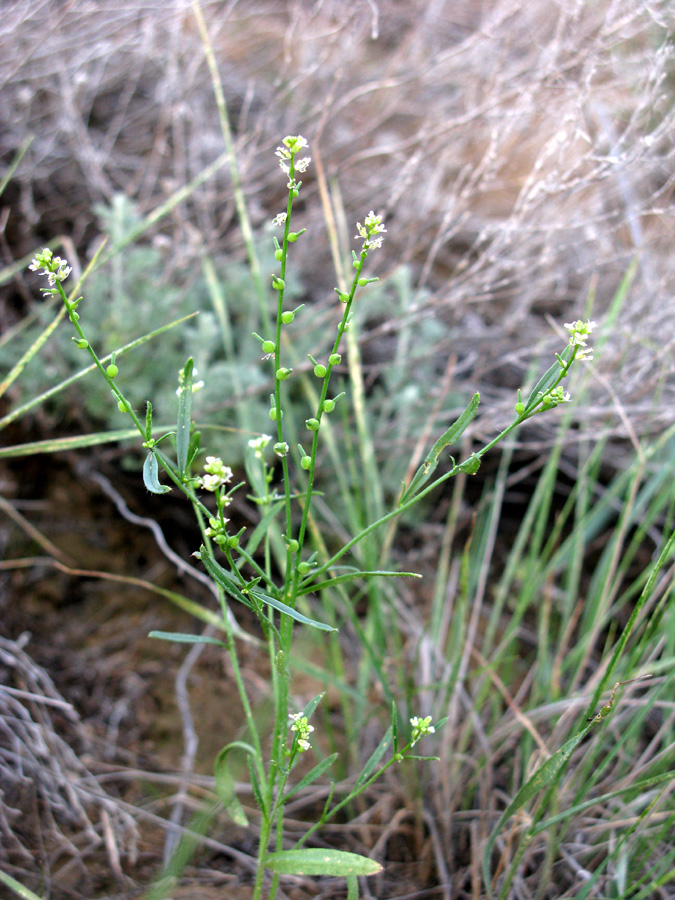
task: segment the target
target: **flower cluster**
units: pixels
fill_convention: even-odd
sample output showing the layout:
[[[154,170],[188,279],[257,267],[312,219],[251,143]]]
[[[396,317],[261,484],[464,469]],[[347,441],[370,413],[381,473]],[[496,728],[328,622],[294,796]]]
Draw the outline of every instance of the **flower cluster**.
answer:
[[[564,390],[562,385],[558,385],[557,387],[545,394],[542,392],[538,392],[543,398],[542,409],[547,409],[552,408],[562,403],[570,401],[571,397],[570,393]]]
[[[279,164],[284,174],[290,175],[290,166],[289,161],[299,152],[308,146],[307,141],[304,137],[287,135],[283,140],[282,144],[276,149],[275,154],[279,159]],[[294,172],[304,173],[307,169],[311,161],[311,157],[305,157],[298,160],[294,160]]]
[[[254,454],[257,459],[262,460],[264,459],[264,449],[269,444],[272,439],[271,435],[263,434],[258,437],[251,439],[247,442],[249,447],[254,450]]]
[[[431,725],[432,717],[428,716],[424,718],[413,717],[409,720],[412,727],[411,746],[412,748],[422,738],[427,735],[435,733],[435,728]]]
[[[49,248],[45,248],[38,253],[29,266],[30,271],[35,271],[47,276],[49,285],[53,287],[58,282],[62,282],[66,280],[73,268],[67,265],[67,261],[57,256],[53,256],[52,252]]]
[[[310,734],[314,731],[314,727],[309,724],[306,716],[301,713],[293,713],[288,716],[294,722],[291,727],[291,731],[296,733],[297,739],[297,744],[301,752],[305,752],[312,747],[308,739]]]
[[[226,527],[230,520],[221,514],[218,518],[214,517],[209,518],[209,526],[205,531],[206,535],[212,539],[217,544],[222,547],[228,542],[228,535]],[[229,497],[224,505],[229,505]]]
[[[362,249],[366,251],[379,248],[382,244],[383,240],[383,236],[386,232],[381,216],[376,216],[372,210],[365,218],[363,226],[358,221],[356,225],[358,233],[355,237],[356,240],[360,238],[364,241]]]
[[[573,347],[578,348],[574,358],[577,360],[584,360],[589,361],[593,359],[593,352],[592,348],[587,347],[587,340],[596,324],[595,322],[591,321],[582,322],[581,319],[577,321],[565,324],[565,328],[570,332],[570,343]]]
[[[231,468],[224,465],[220,458],[207,455],[204,467],[205,474],[197,479],[200,487],[206,490],[214,492],[232,479],[233,475]]]

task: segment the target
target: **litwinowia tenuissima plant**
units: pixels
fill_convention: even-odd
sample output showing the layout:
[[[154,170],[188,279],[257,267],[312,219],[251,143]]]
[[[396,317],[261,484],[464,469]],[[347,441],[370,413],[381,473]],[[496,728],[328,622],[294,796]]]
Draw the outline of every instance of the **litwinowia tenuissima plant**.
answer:
[[[313,698],[301,712],[289,710],[290,662],[294,623],[326,631],[336,630],[299,612],[297,603],[302,596],[357,579],[415,574],[402,572],[341,570],[335,565],[359,541],[393,517],[398,516],[447,479],[460,473],[475,474],[483,455],[503,437],[531,417],[571,400],[562,383],[575,361],[593,358],[587,342],[595,323],[578,321],[566,325],[570,342],[524,400],[519,390],[514,421],[490,442],[457,464],[451,456],[449,470],[430,482],[443,450],[458,441],[476,414],[480,399],[476,393],[456,422],[437,440],[393,509],[352,537],[328,560],[308,546],[308,524],[317,473],[322,423],[345,394],[329,395],[334,368],[341,363],[340,344],[349,327],[353,303],[360,290],[378,279],[363,274],[370,253],[381,247],[386,231],[382,218],[371,211],[356,227],[360,250],[352,252],[353,278],[348,291],[335,289],[343,309],[332,344],[326,348],[323,362],[307,354],[321,387],[318,402],[305,421],[307,437],[292,454],[284,424],[284,396],[293,372],[283,355],[282,329],[289,329],[304,307],[285,309],[284,296],[289,250],[306,230],[291,231],[294,204],[303,186],[298,176],[306,171],[312,159],[300,155],[308,146],[302,136],[287,136],[275,152],[287,182],[287,208],[273,219],[284,235],[273,239],[279,270],[271,275],[271,286],[277,297],[274,333],[264,336],[256,334],[273,379],[269,415],[275,436],[264,434],[247,442],[258,469],[249,469],[250,485],[264,525],[281,516],[284,553],[274,561],[268,538],[246,538],[245,529],[233,534],[226,511],[237,488],[232,469],[216,456],[207,456],[199,474],[192,473],[200,450],[200,438],[191,421],[191,397],[195,388],[193,360],[189,359],[179,376],[177,431],[153,436],[152,404],[148,401],[143,421],[118,385],[119,370],[114,357],[105,368],[88,340],[78,312],[82,297],[70,301],[62,287],[70,272],[67,262],[46,249],[37,254],[30,268],[48,277],[44,293],[60,295],[76,334],[73,339],[79,348],[89,353],[109,386],[120,412],[130,416],[140,434],[147,454],[143,468],[144,483],[149,491],[162,494],[171,488],[159,480],[160,470],[191,501],[204,541],[196,553],[218,589],[226,640],[198,635],[153,632],[153,636],[183,642],[219,643],[229,654],[248,729],[248,740],[229,743],[215,761],[216,790],[237,823],[246,824],[246,817],[236,798],[229,769],[229,755],[236,751],[246,755],[253,794],[262,814],[254,900],[261,899],[266,871],[272,873],[267,896],[274,898],[279,877],[284,874],[330,875],[347,877],[350,897],[358,896],[357,876],[379,872],[378,863],[356,854],[305,848],[308,838],[392,766],[406,759],[430,759],[409,753],[419,740],[436,732],[430,716],[411,718],[408,741],[399,740],[397,710],[392,706],[391,724],[346,796],[334,803],[331,793],[323,811],[292,850],[283,850],[285,802],[327,772],[337,754],[324,759],[292,786],[288,783],[298,759],[311,750],[312,716],[323,695]],[[266,755],[240,668],[230,609],[232,600],[242,603],[257,616],[268,646],[275,711],[270,753]],[[273,487],[274,469],[264,457],[269,444],[281,464],[281,485]],[[214,502],[207,506],[202,496],[210,494]],[[173,445],[173,454],[163,451]]]

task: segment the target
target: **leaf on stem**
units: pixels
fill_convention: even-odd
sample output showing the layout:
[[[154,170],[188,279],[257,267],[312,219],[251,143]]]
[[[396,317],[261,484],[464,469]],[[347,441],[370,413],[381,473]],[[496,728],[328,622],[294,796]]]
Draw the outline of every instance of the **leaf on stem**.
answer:
[[[443,449],[454,443],[459,439],[474,417],[480,402],[480,394],[476,393],[466,408],[459,417],[441,437],[434,444],[421,467],[417,471],[407,489],[399,501],[399,505],[410,500],[429,478],[438,465],[438,459]]]
[[[143,478],[146,489],[152,493],[157,494],[163,494],[170,491],[170,487],[160,484],[158,476],[158,464],[156,456],[151,449],[146,456],[143,467]]]
[[[192,358],[189,358],[180,376],[177,426],[176,441],[178,474],[181,479],[185,477],[189,449],[193,390],[192,389],[194,363]]]
[[[217,563],[202,544],[198,554],[211,578],[222,587],[227,594],[257,612],[256,604],[265,604],[305,625],[324,631],[338,631],[334,627],[309,618],[256,587],[249,588],[247,592],[252,599],[242,592],[242,587],[233,576]]]
[[[558,381],[562,371],[560,363],[557,360],[544,374],[537,383],[530,394],[527,401],[523,415],[529,412],[540,402],[542,398]],[[567,363],[571,358],[574,349],[569,343],[560,355],[563,360]]]
[[[343,851],[318,848],[301,849],[285,851],[269,854],[264,861],[265,866],[276,874],[313,875],[322,875],[344,877],[373,875],[382,871],[382,866],[376,861],[360,855]]]
[[[423,577],[418,573],[410,572],[398,572],[385,570],[357,571],[352,572],[337,576],[318,583],[300,587],[298,591],[298,596],[317,591],[342,583],[362,578],[383,577],[408,577],[419,578]]]
[[[366,782],[375,769],[389,747],[391,746],[393,738],[393,728],[390,726],[385,733],[378,746],[369,759],[354,786],[354,791]]]

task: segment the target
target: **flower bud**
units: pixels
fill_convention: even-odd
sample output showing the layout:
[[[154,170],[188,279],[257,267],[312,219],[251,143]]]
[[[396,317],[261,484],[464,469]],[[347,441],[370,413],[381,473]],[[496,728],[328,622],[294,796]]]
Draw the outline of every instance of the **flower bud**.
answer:
[[[322,378],[326,375],[327,371],[326,367],[321,364],[317,364],[314,368],[314,373],[318,378]]]

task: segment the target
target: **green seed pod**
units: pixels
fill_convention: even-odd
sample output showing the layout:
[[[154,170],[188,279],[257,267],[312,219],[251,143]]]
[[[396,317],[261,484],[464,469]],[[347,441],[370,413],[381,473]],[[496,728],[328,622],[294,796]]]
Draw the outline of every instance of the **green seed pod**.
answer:
[[[273,341],[269,340],[265,340],[262,344],[262,349],[265,354],[271,354],[275,352],[275,345]]]
[[[520,401],[518,402],[517,402],[515,406],[515,410],[518,416],[522,415],[525,411],[525,407],[524,402]]]
[[[306,562],[300,562],[297,567],[299,574],[303,575],[307,574],[311,570],[311,566]]]
[[[342,358],[341,354],[337,353],[332,353],[329,358],[329,361],[332,366],[335,366],[340,364]]]
[[[291,190],[291,195],[294,199],[298,197],[299,195],[299,190],[296,188],[295,188]]]
[[[277,421],[277,411],[276,407],[272,407],[269,411],[269,416],[271,420],[276,421]],[[279,411],[281,412],[281,417],[283,417],[283,411]]]
[[[326,375],[327,371],[326,367],[321,364],[317,364],[314,368],[314,373],[318,378],[322,378]]]
[[[282,323],[287,325],[292,323],[296,314],[292,311],[286,311],[282,313],[281,318]]]
[[[283,251],[280,247],[279,249],[275,250],[274,256],[277,261],[281,261],[283,257]]]
[[[234,535],[227,538],[227,545],[229,549],[235,549],[239,544],[239,535]]]
[[[117,375],[119,371],[118,367],[114,363],[107,366],[106,372],[109,378],[114,379]]]
[[[368,279],[367,279],[363,277],[357,280],[357,284],[360,286],[366,286],[368,283]]]
[[[76,346],[80,349],[87,349],[89,345],[87,340],[85,339],[80,339],[72,338],[72,339],[76,344]]]
[[[276,370],[276,375],[277,379],[281,381],[286,380],[290,375],[293,370],[285,367],[281,367]]]
[[[124,413],[128,412],[127,405],[124,401],[120,400],[119,400],[117,405],[120,412]]]
[[[297,540],[293,539],[286,541],[288,550],[292,553],[296,553],[299,549],[299,544]]]
[[[311,418],[305,421],[306,427],[311,431],[318,431],[320,425],[319,421],[315,418]]]
[[[329,413],[333,411],[335,407],[335,400],[331,399],[326,399],[323,404],[323,412]]]
[[[284,280],[273,274],[272,279],[272,286],[274,290],[280,291],[284,289],[285,285]]]
[[[301,468],[307,472],[311,467],[311,457],[307,455],[301,457],[300,462]]]

